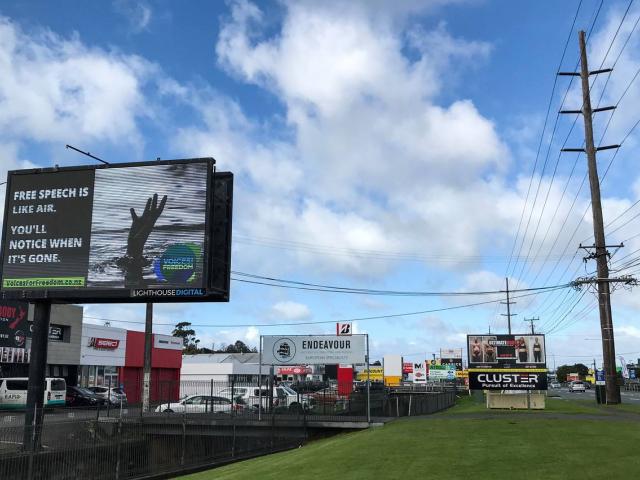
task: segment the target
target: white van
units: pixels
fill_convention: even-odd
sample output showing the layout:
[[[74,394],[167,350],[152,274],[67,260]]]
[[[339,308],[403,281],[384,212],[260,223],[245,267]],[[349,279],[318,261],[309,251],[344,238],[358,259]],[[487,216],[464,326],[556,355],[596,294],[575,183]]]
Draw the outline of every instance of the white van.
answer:
[[[28,384],[28,378],[23,377],[21,378],[0,378],[0,410],[17,409],[26,409]],[[44,407],[57,406],[64,406],[66,401],[66,381],[61,378],[45,378]]]

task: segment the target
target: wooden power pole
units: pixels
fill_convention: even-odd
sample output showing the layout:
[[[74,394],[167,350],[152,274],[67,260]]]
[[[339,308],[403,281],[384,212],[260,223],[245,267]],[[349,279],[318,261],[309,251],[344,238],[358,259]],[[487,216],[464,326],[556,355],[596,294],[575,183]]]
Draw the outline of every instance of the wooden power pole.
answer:
[[[589,71],[587,59],[585,32],[580,30],[579,36],[581,72],[559,73],[562,75],[581,76],[583,99],[582,110],[567,110],[560,113],[579,113],[583,115],[585,135],[585,149],[563,149],[563,151],[586,152],[588,164],[588,173],[591,192],[591,201],[595,242],[592,248],[595,252],[590,258],[595,258],[597,266],[597,277],[594,281],[597,285],[602,341],[603,357],[606,385],[606,404],[618,404],[621,400],[620,391],[617,382],[614,339],[610,295],[610,288],[608,262],[608,253],[605,241],[600,188],[596,159],[596,151],[618,148],[619,144],[595,148],[594,141],[592,116],[594,112],[610,110],[616,107],[605,107],[592,110],[589,81],[590,75],[608,72],[612,69]]]
[[[510,309],[510,305],[517,303],[515,302],[511,302],[510,299],[510,294],[508,278],[509,277],[505,278],[506,282],[506,302],[499,302],[502,304],[506,304],[507,310],[507,314],[501,314],[502,316],[506,316],[508,321],[508,334],[512,334],[511,325],[511,317],[516,315],[518,314],[512,314]]]

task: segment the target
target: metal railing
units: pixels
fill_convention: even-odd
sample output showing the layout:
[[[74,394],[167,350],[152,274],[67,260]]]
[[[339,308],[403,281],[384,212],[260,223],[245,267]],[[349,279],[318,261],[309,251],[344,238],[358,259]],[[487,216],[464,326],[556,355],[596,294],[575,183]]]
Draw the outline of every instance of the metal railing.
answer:
[[[375,422],[378,417],[395,417],[428,414],[450,407],[455,403],[455,391],[441,385],[421,389],[389,388],[378,385],[371,388],[368,406],[366,388],[359,383],[295,386],[300,391],[292,393],[287,385],[234,382],[186,381],[168,383],[165,391],[172,393],[165,398],[156,398],[151,412],[143,412],[140,405],[122,402],[116,405],[58,407],[40,412],[44,421],[36,428],[24,429],[25,412],[0,410],[0,479],[59,480],[82,478],[123,480],[172,474],[215,465],[300,446],[313,428],[334,428],[343,422],[359,422],[366,427],[368,407]],[[184,403],[190,398],[198,398],[198,402]],[[260,387],[265,396],[255,394]],[[342,423],[353,428],[351,423]]]

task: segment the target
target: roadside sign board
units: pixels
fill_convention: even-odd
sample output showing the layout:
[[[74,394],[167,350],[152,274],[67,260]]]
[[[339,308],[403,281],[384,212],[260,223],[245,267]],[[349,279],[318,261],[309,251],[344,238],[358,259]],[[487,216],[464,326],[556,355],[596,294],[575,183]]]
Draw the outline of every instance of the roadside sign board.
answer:
[[[606,384],[605,377],[605,371],[600,369],[597,369],[595,375],[595,380],[596,378],[595,384],[598,385],[604,385]]]
[[[413,383],[419,384],[422,383],[426,383],[427,377],[427,371],[426,362],[420,362],[418,363],[413,363]]]
[[[524,391],[543,390],[547,390],[547,369],[526,369],[522,370],[510,369],[475,369],[469,371],[469,388],[472,390],[519,390]]]
[[[456,379],[456,375],[455,365],[430,365],[428,369],[428,375],[430,380],[447,380],[451,381]]]
[[[60,302],[96,303],[113,302],[140,302],[229,301],[232,190],[233,175],[227,172],[214,172],[214,159],[196,159],[22,170],[12,171],[8,173],[2,240],[2,274],[0,286],[5,299],[37,300],[48,299]]]
[[[272,335],[261,337],[262,363],[274,365],[343,364],[364,364],[366,360],[366,335],[353,335],[346,337],[335,335],[285,335],[281,336]]]
[[[24,302],[5,300],[0,300],[0,347],[19,348],[25,348],[26,340],[30,335],[28,319],[28,303]]]
[[[468,335],[467,339],[469,368],[526,368],[546,368],[546,352],[544,335],[524,335]]]

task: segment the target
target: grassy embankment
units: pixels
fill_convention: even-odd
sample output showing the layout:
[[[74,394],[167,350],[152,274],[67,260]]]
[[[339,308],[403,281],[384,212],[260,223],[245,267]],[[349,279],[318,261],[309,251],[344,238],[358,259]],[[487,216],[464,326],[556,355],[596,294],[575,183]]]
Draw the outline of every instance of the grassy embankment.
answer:
[[[311,443],[303,448],[234,464],[182,478],[191,480],[288,479],[307,478],[334,479],[400,479],[423,478],[440,480],[470,478],[474,480],[504,478],[533,479],[640,479],[640,407],[629,405],[604,410],[587,401],[549,398],[545,412],[488,412],[483,404],[466,397],[450,410],[430,417],[408,418],[389,423],[383,427],[341,435]],[[639,414],[636,421],[629,412]],[[621,413],[631,418],[620,418]]]

